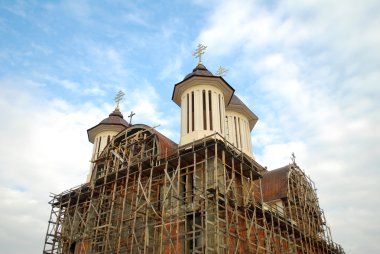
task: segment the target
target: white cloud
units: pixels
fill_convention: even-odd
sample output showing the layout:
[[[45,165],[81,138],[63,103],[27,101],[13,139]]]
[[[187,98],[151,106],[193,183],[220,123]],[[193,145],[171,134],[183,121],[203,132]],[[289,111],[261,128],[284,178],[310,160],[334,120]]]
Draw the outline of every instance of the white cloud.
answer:
[[[95,85],[95,86],[83,89],[83,93],[85,94],[92,95],[104,96],[105,95],[105,91],[102,89],[97,85]]]
[[[79,184],[83,183],[89,168],[89,163],[86,158],[90,159],[91,145],[87,140],[86,131],[93,124],[97,124],[106,113],[90,103],[79,106],[74,106],[62,99],[50,99],[46,97],[40,86],[35,86],[33,81],[18,79],[0,79],[1,92],[0,97],[0,108],[3,120],[0,129],[0,138],[3,144],[0,148],[0,192],[2,203],[0,210],[0,218],[2,225],[0,232],[0,242],[2,246],[2,251],[9,253],[25,253],[26,249],[31,252],[38,252],[42,250],[50,208],[48,204],[50,192],[58,193]],[[22,246],[16,243],[23,238]]]
[[[129,72],[126,68],[124,61],[125,57],[121,51],[121,49],[117,49],[111,46],[107,45],[102,45],[97,43],[93,41],[83,40],[78,40],[78,45],[83,48],[86,52],[86,57],[88,57],[88,61],[92,62],[93,71],[101,71],[103,74],[107,75],[109,80],[113,82],[120,83],[124,81],[127,76],[128,76]]]
[[[50,75],[51,74],[35,74],[34,76],[37,81],[32,81],[39,86],[58,86],[72,93],[79,95],[91,95],[104,96],[106,92],[105,90],[106,90],[105,86],[101,87],[97,82],[92,81],[88,84],[81,84],[77,82],[67,79],[62,79],[58,77]]]
[[[132,22],[142,26],[148,27],[150,26],[148,22],[147,21],[147,13],[146,13],[140,9],[141,10],[133,10],[133,12],[125,13],[124,15],[124,19],[128,22]]]
[[[89,17],[92,13],[91,7],[86,0],[79,0],[81,1],[75,0],[71,0],[63,2],[62,7],[70,14],[80,20],[84,22],[84,21],[88,20]]]
[[[374,253],[380,251],[375,238],[380,233],[379,229],[370,225],[380,224],[378,216],[373,212],[380,208],[376,195],[379,190],[374,179],[380,179],[376,164],[380,163],[380,150],[376,148],[380,140],[380,133],[377,128],[380,124],[380,104],[375,97],[380,97],[379,88],[380,76],[378,70],[380,66],[379,34],[376,30],[380,25],[380,20],[375,10],[380,11],[380,4],[374,1],[352,1],[344,4],[338,1],[283,1],[271,4],[262,2],[244,1],[225,1],[215,6],[198,39],[208,45],[211,58],[222,58],[234,54],[240,55],[231,65],[239,71],[233,70],[230,78],[237,80],[235,87],[236,91],[243,90],[243,84],[239,86],[240,81],[254,80],[254,84],[244,90],[250,90],[255,101],[254,109],[258,110],[260,120],[253,132],[254,151],[258,160],[272,169],[289,163],[291,153],[295,152],[298,164],[316,181],[322,207],[332,228],[333,239],[340,243],[350,253]],[[363,216],[369,221],[373,223],[363,223]],[[358,237],[360,241],[351,242]]]
[[[180,71],[182,67],[183,63],[183,57],[184,59],[183,53],[183,49],[182,47],[182,52],[174,56],[168,60],[166,65],[163,68],[159,76],[161,80],[169,78],[175,78],[175,76],[177,80],[181,80],[181,78],[184,78],[180,75]]]
[[[42,250],[47,225],[45,217],[47,219],[49,208],[46,198],[37,200],[35,196],[29,193],[8,188],[0,187],[0,199],[2,202],[0,210],[0,219],[2,222],[2,226],[0,230],[0,241],[2,245],[2,252],[9,253],[21,254],[28,250],[32,252],[37,252]],[[22,248],[16,247],[20,245],[20,239],[22,239]],[[34,230],[31,235],[30,230]]]
[[[264,151],[260,154],[256,160],[260,161],[262,165],[266,166],[269,170],[279,168],[285,165],[292,163],[291,156],[293,152],[296,157],[296,162],[298,157],[304,157],[307,152],[307,147],[305,143],[299,141],[299,142],[280,143],[267,145],[264,149]]]
[[[159,129],[167,127],[170,123],[171,117],[167,116],[162,112],[158,111],[161,99],[159,94],[153,86],[146,80],[144,80],[142,85],[138,88],[133,89],[126,97],[126,108],[129,108],[137,114],[133,119],[133,123],[142,123],[151,125],[152,127],[155,126],[160,125]]]

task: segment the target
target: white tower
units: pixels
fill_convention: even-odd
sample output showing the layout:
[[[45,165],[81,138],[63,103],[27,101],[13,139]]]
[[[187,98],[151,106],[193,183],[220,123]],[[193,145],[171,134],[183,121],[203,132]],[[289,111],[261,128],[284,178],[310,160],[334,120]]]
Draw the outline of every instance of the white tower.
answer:
[[[172,99],[177,105],[181,107],[181,134],[180,145],[184,145],[218,132],[222,138],[226,138],[233,145],[246,154],[253,158],[251,137],[250,133],[259,118],[234,94],[234,89],[224,80],[222,76],[227,70],[221,67],[220,68],[217,75],[213,75],[201,62],[201,57],[206,47],[200,44],[194,54],[199,57],[199,61],[193,72],[187,75],[184,80],[176,84],[173,91]]]
[[[253,157],[252,149],[251,132],[253,128],[258,120],[257,116],[253,112],[234,94],[226,109],[226,136],[227,140],[243,152],[249,156]]]
[[[221,77],[215,76],[210,72],[209,72],[203,64],[199,63],[193,71],[193,72],[187,75],[183,81],[175,85],[172,98],[175,103],[181,107],[181,135],[180,146],[194,141],[217,132],[223,136],[225,135],[225,126],[224,122],[226,105],[230,100],[235,90]]]

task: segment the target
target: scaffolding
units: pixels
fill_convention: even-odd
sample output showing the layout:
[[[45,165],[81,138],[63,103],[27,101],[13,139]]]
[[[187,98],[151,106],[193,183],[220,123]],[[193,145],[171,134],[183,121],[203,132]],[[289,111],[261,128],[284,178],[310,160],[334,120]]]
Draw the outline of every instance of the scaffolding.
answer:
[[[109,143],[93,166],[91,182],[52,196],[51,204],[52,208],[47,231],[43,253],[73,253],[77,254],[124,253],[292,253],[344,253],[343,249],[331,240],[331,236],[318,202],[313,184],[295,164],[291,166],[288,183],[288,197],[277,203],[264,202],[262,190],[262,176],[267,171],[254,160],[237,149],[218,134],[213,135],[182,147],[167,146],[163,151],[157,132],[144,128],[132,131],[126,130],[120,133]]]

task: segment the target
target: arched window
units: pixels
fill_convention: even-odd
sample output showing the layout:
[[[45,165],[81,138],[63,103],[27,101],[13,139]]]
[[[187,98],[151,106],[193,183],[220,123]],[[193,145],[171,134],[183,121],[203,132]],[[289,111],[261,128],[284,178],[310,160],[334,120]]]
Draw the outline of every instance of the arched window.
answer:
[[[191,98],[192,102],[191,100],[192,108],[192,131],[194,131],[194,118],[195,120],[194,113],[194,92],[192,92],[191,94]]]
[[[234,122],[235,136],[235,143],[236,147],[239,147],[238,141],[238,137],[237,124],[236,118],[234,115]]]
[[[189,119],[190,121],[189,114],[190,109],[189,106],[189,94],[187,94],[187,124],[186,122],[187,126],[187,133],[189,133]]]
[[[240,123],[240,119],[238,116],[238,127],[239,133],[240,147],[242,148],[243,147],[242,142],[242,133],[241,129],[242,131]]]
[[[202,96],[203,112],[203,129],[206,130],[207,130],[207,122],[206,107],[206,93],[204,89],[202,92]]]
[[[101,153],[100,152],[101,140],[101,135],[99,138],[98,145],[97,154]]]
[[[218,97],[219,111],[219,117],[220,123],[219,121],[220,126],[220,130],[221,134],[223,134],[222,121],[222,114],[221,101],[221,97],[220,93]]]
[[[229,138],[229,126],[228,123],[229,125],[228,116],[225,116],[225,132],[228,140]]]

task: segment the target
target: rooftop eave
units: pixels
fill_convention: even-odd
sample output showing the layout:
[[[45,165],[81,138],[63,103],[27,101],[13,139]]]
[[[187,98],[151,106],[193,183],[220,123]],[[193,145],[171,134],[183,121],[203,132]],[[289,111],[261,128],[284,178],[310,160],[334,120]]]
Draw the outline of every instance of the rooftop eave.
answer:
[[[114,131],[119,132],[128,127],[122,124],[115,124],[99,123],[99,124],[87,130],[88,138],[88,139],[90,143],[94,143],[95,136],[101,132],[104,131]]]

